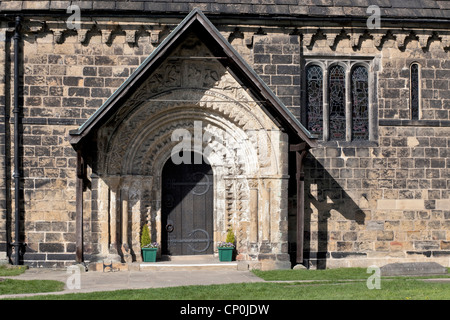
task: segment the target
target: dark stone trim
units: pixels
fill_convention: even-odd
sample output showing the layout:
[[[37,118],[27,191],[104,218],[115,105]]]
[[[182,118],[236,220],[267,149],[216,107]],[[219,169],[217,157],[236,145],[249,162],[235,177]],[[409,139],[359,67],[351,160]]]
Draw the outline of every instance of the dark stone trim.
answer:
[[[56,260],[66,260],[75,261],[76,257],[76,255],[74,254],[47,254],[47,261]]]
[[[407,255],[423,255],[427,257],[431,257],[432,252],[430,251],[406,251]]]
[[[46,254],[44,253],[25,253],[23,256],[23,260],[26,261],[45,261],[46,259]]]
[[[379,145],[377,141],[322,141],[318,140],[318,146],[321,147],[378,147]]]
[[[380,119],[379,121],[379,125],[382,126],[404,126],[425,127],[450,127],[450,120],[413,120],[391,119]]]
[[[367,253],[357,252],[331,252],[331,257],[337,259],[341,259],[351,257],[367,257]]]

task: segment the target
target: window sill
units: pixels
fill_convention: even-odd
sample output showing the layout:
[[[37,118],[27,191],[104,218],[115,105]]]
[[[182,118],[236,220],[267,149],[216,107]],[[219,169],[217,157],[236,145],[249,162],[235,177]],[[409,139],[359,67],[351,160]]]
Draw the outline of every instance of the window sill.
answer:
[[[318,147],[378,147],[378,142],[376,141],[317,141],[318,143]]]
[[[416,120],[394,119],[380,119],[379,121],[379,125],[382,126],[404,126],[435,127],[450,127],[450,120]]]

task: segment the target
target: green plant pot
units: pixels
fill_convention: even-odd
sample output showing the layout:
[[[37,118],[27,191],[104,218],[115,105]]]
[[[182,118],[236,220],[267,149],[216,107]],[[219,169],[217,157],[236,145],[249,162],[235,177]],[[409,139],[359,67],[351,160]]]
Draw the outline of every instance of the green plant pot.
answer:
[[[219,261],[225,262],[228,261],[232,261],[233,257],[234,248],[218,248],[219,256]]]
[[[158,248],[142,248],[142,252],[143,262],[154,262],[156,261],[157,249]]]

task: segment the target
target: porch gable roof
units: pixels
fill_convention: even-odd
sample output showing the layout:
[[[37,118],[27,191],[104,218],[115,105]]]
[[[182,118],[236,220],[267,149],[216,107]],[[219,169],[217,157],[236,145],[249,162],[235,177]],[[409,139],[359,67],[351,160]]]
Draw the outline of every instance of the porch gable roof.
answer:
[[[177,41],[186,32],[194,28],[209,39],[208,46],[213,48],[214,55],[224,59],[219,59],[237,79],[259,100],[264,111],[277,123],[284,129],[298,137],[302,141],[306,142],[306,148],[316,147],[316,139],[287,108],[273,92],[220,33],[217,29],[199,9],[194,9],[161,43],[114,93],[110,96],[100,108],[77,129],[69,131],[69,140],[75,149],[78,149],[82,141],[109,119],[127,99],[130,95],[168,56],[172,48],[177,45]]]

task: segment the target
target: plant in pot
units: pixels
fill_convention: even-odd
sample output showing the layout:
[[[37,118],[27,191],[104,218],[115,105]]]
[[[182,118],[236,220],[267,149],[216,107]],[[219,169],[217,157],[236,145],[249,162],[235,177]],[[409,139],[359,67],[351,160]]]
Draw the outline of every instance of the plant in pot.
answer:
[[[219,261],[232,261],[235,247],[235,237],[233,232],[231,228],[228,231],[227,235],[226,240],[225,242],[219,242],[218,245]]]
[[[147,224],[144,224],[141,234],[141,241],[142,257],[144,262],[155,262],[156,260],[157,251],[159,246],[157,242],[151,242],[151,239],[149,229]]]

